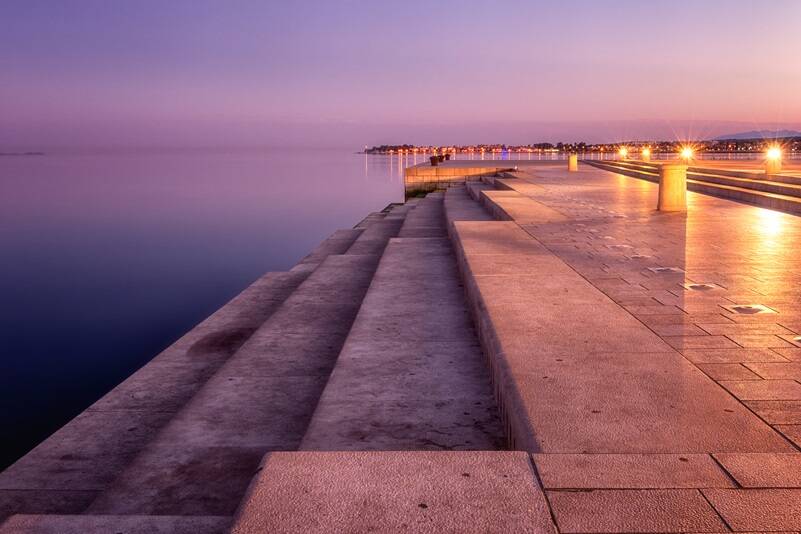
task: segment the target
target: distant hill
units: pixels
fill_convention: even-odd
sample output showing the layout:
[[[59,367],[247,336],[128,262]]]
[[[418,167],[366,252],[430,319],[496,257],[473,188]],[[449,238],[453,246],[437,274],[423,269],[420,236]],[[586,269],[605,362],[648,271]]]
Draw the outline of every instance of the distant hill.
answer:
[[[801,137],[801,131],[789,130],[779,130],[775,131],[769,130],[754,130],[751,131],[729,134],[716,137],[711,139],[716,141],[723,140],[730,140],[771,139],[788,138]]]

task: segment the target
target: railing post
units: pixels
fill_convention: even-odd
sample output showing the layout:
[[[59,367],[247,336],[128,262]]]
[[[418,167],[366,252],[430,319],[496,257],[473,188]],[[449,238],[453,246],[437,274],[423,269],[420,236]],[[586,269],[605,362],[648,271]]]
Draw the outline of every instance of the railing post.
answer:
[[[687,207],[686,202],[687,176],[687,165],[670,163],[660,164],[659,173],[659,183],[658,204],[657,209],[661,211],[671,211],[673,212],[686,211]]]

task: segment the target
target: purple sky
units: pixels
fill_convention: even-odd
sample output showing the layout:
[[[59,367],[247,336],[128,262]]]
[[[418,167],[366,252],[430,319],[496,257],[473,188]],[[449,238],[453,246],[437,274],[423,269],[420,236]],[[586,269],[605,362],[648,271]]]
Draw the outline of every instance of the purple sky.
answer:
[[[744,130],[801,127],[801,1],[690,0],[665,2],[535,1],[297,1],[3,0],[0,4],[0,146],[71,145],[283,145],[352,146],[396,142],[426,143],[525,142],[568,140],[615,141],[637,138],[705,137]]]

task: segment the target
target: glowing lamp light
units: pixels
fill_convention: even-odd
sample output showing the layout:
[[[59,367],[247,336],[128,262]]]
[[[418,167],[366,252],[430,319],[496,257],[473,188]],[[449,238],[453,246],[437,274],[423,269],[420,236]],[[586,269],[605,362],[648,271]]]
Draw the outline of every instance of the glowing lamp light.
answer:
[[[625,147],[621,147],[619,150],[619,154],[622,158],[626,158],[628,155],[628,149]]]
[[[781,157],[782,159],[782,152],[780,147],[776,146],[773,146],[768,149],[766,154],[765,171],[767,175],[774,175],[781,172],[782,164]]]
[[[781,159],[782,155],[782,150],[778,147],[772,147],[767,150],[767,151],[766,155],[768,160],[773,160],[773,161]]]
[[[686,160],[688,160],[692,159],[693,155],[693,149],[689,147],[683,147],[680,153],[681,157]]]
[[[651,150],[648,148],[643,148],[641,152],[642,155],[646,157],[650,156],[651,154]]]

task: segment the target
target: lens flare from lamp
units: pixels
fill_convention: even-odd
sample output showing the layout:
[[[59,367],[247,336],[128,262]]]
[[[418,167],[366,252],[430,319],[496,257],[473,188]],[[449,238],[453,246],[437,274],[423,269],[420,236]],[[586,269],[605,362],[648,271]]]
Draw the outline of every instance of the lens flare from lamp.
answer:
[[[680,153],[682,158],[686,160],[690,160],[693,156],[693,149],[690,147],[683,147]]]
[[[628,153],[628,149],[625,147],[621,147],[619,150],[619,155],[624,158],[627,157]]]
[[[651,155],[651,150],[648,148],[644,148],[641,150],[641,154],[646,157]]]
[[[766,155],[768,160],[777,160],[781,159],[782,155],[782,150],[778,147],[772,147],[767,150],[767,151]]]

